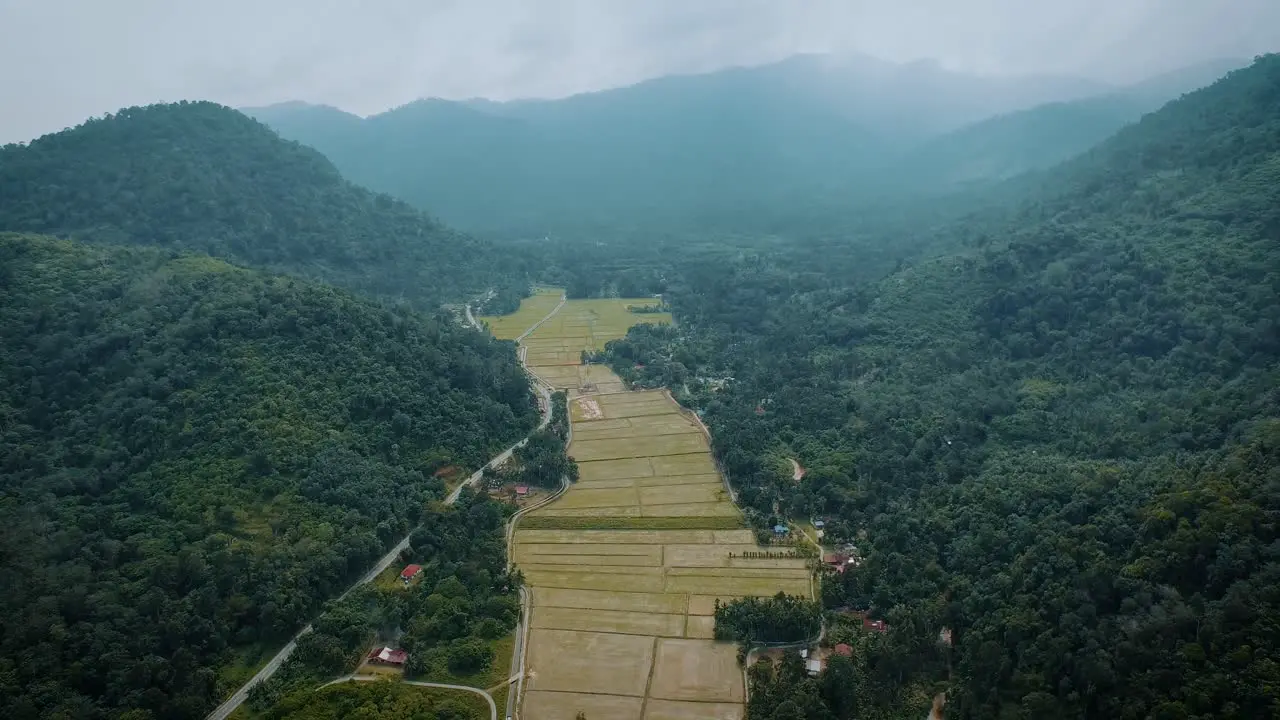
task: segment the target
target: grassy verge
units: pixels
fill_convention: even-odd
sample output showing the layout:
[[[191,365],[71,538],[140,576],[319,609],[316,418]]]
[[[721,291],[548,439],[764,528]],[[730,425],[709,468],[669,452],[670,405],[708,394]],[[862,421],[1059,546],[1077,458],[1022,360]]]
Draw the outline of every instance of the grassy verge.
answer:
[[[572,530],[657,530],[680,529],[704,529],[719,530],[740,529],[747,526],[741,517],[654,517],[650,518],[622,517],[565,517],[532,515],[520,518],[519,529]]]
[[[270,660],[275,650],[261,645],[256,644],[237,650],[232,662],[219,669],[217,677],[217,686],[219,690],[219,697],[224,699],[230,696],[242,686]]]

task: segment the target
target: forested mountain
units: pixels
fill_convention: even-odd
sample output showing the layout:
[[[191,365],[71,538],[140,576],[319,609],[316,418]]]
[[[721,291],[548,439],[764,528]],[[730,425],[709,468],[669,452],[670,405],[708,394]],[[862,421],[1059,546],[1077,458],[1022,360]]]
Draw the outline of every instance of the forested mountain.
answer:
[[[320,153],[279,137],[267,127],[233,110],[213,103],[182,103],[129,109],[38,140],[0,149],[0,230],[46,233],[103,243],[148,245],[205,253],[240,263],[322,280],[364,292],[404,299],[425,308],[498,284],[523,283],[518,261],[492,252],[489,245],[447,228],[400,201],[351,185]]]
[[[1148,110],[1225,72],[1222,65],[1119,90],[1115,97],[1063,113],[1051,107],[1003,121],[1017,126],[960,130],[973,123],[1053,102],[1066,103],[1111,92],[1113,88],[1065,78],[983,78],[948,72],[931,63],[894,64],[863,57],[800,56],[772,65],[652,80],[629,87],[554,100],[505,102],[422,100],[364,120],[330,108],[295,103],[245,110],[288,137],[321,150],[351,179],[429,209],[460,228],[536,235],[569,234],[590,239],[628,227],[652,229],[719,228],[758,234],[762,227],[800,217],[827,217],[834,228],[881,202],[885,193],[944,188],[959,180],[990,179],[1048,165],[1084,150]]]
[[[884,178],[905,188],[943,190],[958,184],[999,181],[1033,170],[1044,170],[1090,149],[1126,126],[1183,94],[1208,85],[1232,70],[1247,65],[1246,61],[1222,60],[1189,67],[1152,78],[1132,86],[1088,98],[1050,103],[989,118],[931,139],[903,154],[882,170]]]
[[[799,56],[773,65],[651,80],[634,86],[550,101],[482,102],[419,101],[360,122],[353,116],[338,118],[332,108],[314,108],[293,104],[245,110],[289,137],[322,150],[351,179],[438,212],[446,221],[468,229],[542,231],[549,228],[685,221],[700,217],[726,221],[759,201],[778,206],[819,193],[842,192],[859,177],[858,170],[929,136],[996,113],[1099,92],[1096,84],[1061,78],[985,79],[949,73],[930,63],[896,65],[863,57]]]
[[[910,262],[872,286],[854,286],[839,277],[845,262],[769,245],[751,253],[699,251],[652,267],[679,322],[676,328],[638,328],[608,349],[616,369],[638,383],[667,383],[704,414],[715,436],[716,451],[758,523],[770,523],[774,499],[792,517],[826,517],[829,535],[857,543],[866,563],[823,584],[828,607],[852,606],[889,621],[888,636],[857,637],[858,717],[917,717],[912,700],[948,690],[948,717],[1251,718],[1275,716],[1280,605],[1280,258],[1280,56],[1271,55],[1146,117],[1085,155],[1038,178],[1017,207],[979,212],[932,232],[949,253]],[[803,682],[768,695],[778,702],[819,689]],[[809,470],[801,482],[792,483],[784,457],[795,457]],[[954,649],[936,642],[941,627],[953,628]],[[758,706],[750,717],[771,717],[771,709]]]
[[[199,718],[244,678],[259,649],[282,643],[421,519],[428,499],[439,498],[451,467],[474,468],[536,424],[537,407],[509,346],[458,325],[455,320],[372,303],[328,286],[237,268],[215,259],[155,249],[88,245],[41,236],[0,234],[0,638],[0,714],[7,718]],[[115,189],[127,207],[161,189]],[[233,114],[209,106],[215,126]],[[231,201],[250,201],[234,189],[224,189]]]

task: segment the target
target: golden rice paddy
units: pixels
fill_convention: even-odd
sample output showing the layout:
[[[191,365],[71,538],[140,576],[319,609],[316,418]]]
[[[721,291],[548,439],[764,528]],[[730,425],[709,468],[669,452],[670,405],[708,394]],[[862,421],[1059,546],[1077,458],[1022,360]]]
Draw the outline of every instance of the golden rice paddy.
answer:
[[[637,323],[672,322],[668,314],[631,312],[628,307],[657,302],[646,299],[569,300],[547,319],[560,302],[559,292],[547,289],[526,300],[516,314],[485,320],[496,336],[514,338],[546,318],[522,343],[529,369],[554,387],[570,391],[571,442],[568,452],[579,464],[580,480],[555,501],[522,518],[513,538],[513,558],[530,588],[531,614],[522,715],[530,720],[557,720],[578,715],[634,720],[740,720],[744,717],[742,676],[733,644],[712,641],[714,601],[777,593],[810,595],[810,572],[804,559],[747,559],[742,556],[757,549],[714,464],[707,439],[698,424],[663,391],[626,392],[622,381],[603,365],[581,366],[582,350],[599,350]]]

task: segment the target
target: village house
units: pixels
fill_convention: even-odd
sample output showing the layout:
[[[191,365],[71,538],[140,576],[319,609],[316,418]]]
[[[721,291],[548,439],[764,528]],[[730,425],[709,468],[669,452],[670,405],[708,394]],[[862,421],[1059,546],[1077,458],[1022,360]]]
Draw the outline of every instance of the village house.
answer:
[[[422,572],[422,567],[417,564],[410,564],[403,569],[400,575],[400,579],[407,585],[419,574]]]
[[[369,654],[367,659],[370,664],[374,664],[401,667],[407,662],[407,652],[402,649],[394,649],[388,646],[383,647],[375,647]]]
[[[514,492],[517,499],[524,499],[528,497],[529,491],[529,487],[526,485],[515,485]]]
[[[854,559],[841,553],[830,553],[823,556],[823,562],[825,566],[839,573],[843,573],[849,567],[856,567],[856,563]]]

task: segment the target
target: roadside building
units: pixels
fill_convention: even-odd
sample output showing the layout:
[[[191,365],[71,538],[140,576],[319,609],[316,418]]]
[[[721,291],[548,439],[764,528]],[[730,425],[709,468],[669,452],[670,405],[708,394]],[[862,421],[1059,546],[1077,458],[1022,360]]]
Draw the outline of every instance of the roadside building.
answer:
[[[400,575],[400,579],[407,585],[418,575],[422,572],[422,567],[417,564],[410,564],[403,569]]]
[[[389,666],[402,667],[407,660],[407,651],[400,649],[387,646],[375,647],[369,654],[367,659],[370,664],[385,665]]]

